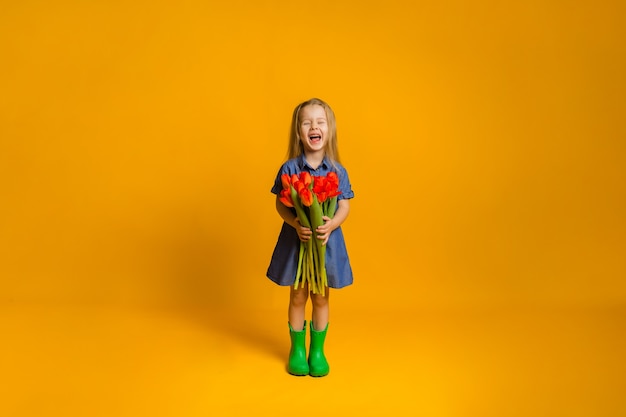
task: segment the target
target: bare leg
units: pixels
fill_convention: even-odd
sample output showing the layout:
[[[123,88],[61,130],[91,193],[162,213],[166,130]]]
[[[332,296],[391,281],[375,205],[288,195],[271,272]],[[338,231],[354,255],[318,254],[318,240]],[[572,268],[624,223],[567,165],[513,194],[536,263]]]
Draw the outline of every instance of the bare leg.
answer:
[[[315,294],[311,293],[312,307],[312,322],[315,330],[319,331],[323,331],[326,327],[329,321],[329,295],[330,289],[327,287],[325,291],[325,297],[320,294]]]
[[[308,285],[305,285],[304,288],[299,287],[296,291],[292,285],[290,288],[290,300],[288,312],[288,320],[294,330],[299,331],[303,330],[304,326],[306,304],[308,299]]]

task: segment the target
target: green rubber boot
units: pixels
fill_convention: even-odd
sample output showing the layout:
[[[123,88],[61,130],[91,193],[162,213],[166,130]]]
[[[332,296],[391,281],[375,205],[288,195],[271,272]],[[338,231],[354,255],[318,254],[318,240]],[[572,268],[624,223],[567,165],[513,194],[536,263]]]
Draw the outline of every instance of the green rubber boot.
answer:
[[[305,320],[303,329],[300,331],[294,331],[290,323],[288,323],[290,332],[291,346],[288,365],[288,372],[293,375],[300,376],[309,375],[309,366],[307,362],[306,355],[305,339],[306,337],[306,322]]]
[[[310,324],[311,336],[310,350],[308,359],[309,369],[309,375],[316,377],[326,376],[329,372],[329,365],[324,354],[324,343],[328,327],[328,323],[323,331],[315,331],[312,321]]]

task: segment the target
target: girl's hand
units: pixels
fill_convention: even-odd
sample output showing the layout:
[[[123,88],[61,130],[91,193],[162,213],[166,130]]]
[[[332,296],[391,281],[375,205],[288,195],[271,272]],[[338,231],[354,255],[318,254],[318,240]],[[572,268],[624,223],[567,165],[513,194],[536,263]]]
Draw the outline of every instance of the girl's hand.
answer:
[[[320,226],[316,229],[316,234],[318,239],[322,240],[322,246],[326,245],[330,236],[331,232],[336,228],[333,219],[327,216],[323,216],[324,224]]]
[[[304,242],[308,241],[311,237],[312,233],[311,229],[307,227],[301,225],[299,220],[296,216],[295,221],[295,228],[297,233],[300,240]]]

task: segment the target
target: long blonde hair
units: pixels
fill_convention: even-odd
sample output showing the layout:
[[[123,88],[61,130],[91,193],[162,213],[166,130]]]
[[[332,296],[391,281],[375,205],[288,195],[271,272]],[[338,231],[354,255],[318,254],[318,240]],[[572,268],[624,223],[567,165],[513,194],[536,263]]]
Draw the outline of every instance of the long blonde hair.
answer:
[[[310,105],[318,105],[323,107],[325,111],[327,119],[329,136],[325,148],[325,156],[329,159],[331,163],[340,162],[337,141],[337,136],[336,121],[334,113],[330,106],[322,100],[317,98],[313,98],[301,103],[294,109],[292,117],[288,150],[288,159],[297,157],[303,154],[304,150],[299,136],[300,118],[300,113],[303,108]]]

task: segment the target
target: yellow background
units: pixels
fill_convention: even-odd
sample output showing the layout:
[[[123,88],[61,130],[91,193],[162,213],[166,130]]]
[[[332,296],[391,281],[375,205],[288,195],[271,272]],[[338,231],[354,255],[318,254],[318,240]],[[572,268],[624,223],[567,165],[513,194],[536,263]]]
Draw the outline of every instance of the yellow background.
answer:
[[[625,9],[620,1],[440,2],[387,1],[383,2],[204,1],[25,1],[0,5],[0,297],[9,352],[19,357],[10,375],[25,379],[18,364],[33,363],[24,348],[45,328],[39,317],[52,317],[59,334],[102,335],[103,319],[78,327],[62,324],[90,310],[124,321],[125,311],[229,311],[235,316],[270,311],[258,326],[281,326],[276,337],[287,342],[284,326],[287,292],[268,281],[264,274],[281,224],[269,189],[285,156],[291,111],[297,103],[316,96],[329,102],[337,116],[340,151],[356,194],[344,230],[355,276],[354,286],[333,293],[331,313],[347,327],[356,320],[386,326],[424,311],[469,312],[532,309],[536,311],[612,311],[620,318],[626,304],[626,246]],[[445,408],[442,395],[440,401],[420,408],[427,415],[498,415],[497,406]],[[28,401],[33,390],[17,383],[7,409],[15,415],[42,412]],[[588,401],[591,410],[600,403],[612,410],[626,409],[609,391]],[[128,407],[135,397],[121,400],[113,415],[141,415],[141,408]],[[55,386],[55,366],[37,380]],[[70,402],[55,395],[60,414]],[[612,373],[614,390],[624,382]],[[600,337],[621,337],[609,330]]]

